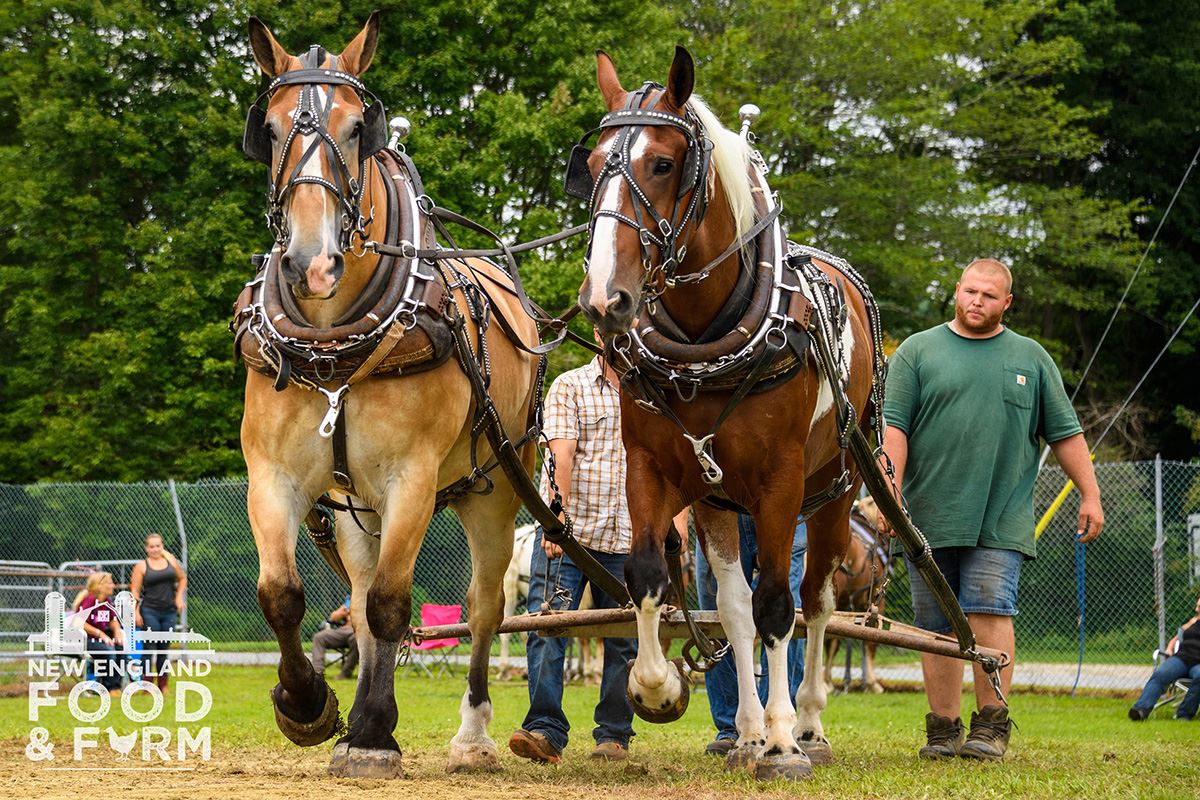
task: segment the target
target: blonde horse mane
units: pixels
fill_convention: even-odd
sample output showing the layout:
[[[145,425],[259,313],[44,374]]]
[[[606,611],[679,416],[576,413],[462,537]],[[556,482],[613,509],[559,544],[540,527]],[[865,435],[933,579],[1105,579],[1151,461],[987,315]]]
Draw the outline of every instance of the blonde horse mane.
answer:
[[[716,174],[722,185],[735,225],[735,238],[741,238],[754,224],[755,210],[748,177],[751,155],[750,147],[739,134],[726,128],[702,99],[695,94],[686,103],[700,120],[708,136],[713,143],[712,161]]]

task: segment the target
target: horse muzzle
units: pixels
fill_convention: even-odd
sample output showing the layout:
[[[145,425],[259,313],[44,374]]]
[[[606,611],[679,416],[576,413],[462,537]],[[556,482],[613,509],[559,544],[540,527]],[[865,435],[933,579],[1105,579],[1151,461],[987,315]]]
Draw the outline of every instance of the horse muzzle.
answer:
[[[633,326],[636,318],[637,302],[631,293],[623,289],[616,289],[604,299],[593,298],[586,282],[579,296],[579,303],[584,314],[605,338],[628,333]]]
[[[281,266],[285,279],[298,299],[328,299],[333,297],[336,293],[345,269],[344,256],[340,253],[329,255],[324,253],[310,254],[290,249],[281,257]]]

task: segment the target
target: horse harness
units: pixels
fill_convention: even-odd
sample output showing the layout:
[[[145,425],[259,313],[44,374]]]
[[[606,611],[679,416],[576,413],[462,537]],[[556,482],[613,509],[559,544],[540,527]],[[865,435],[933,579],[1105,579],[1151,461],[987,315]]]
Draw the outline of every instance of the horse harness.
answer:
[[[712,441],[721,425],[746,396],[773,388],[791,379],[807,364],[810,352],[836,399],[843,471],[830,487],[805,499],[803,515],[848,492],[851,482],[845,459],[849,433],[855,422],[853,408],[845,397],[849,355],[843,351],[842,333],[849,318],[841,279],[849,281],[865,300],[875,356],[872,387],[873,423],[881,437],[882,388],[885,371],[878,308],[865,281],[847,262],[815,248],[785,242],[778,219],[782,207],[769,191],[762,155],[753,152],[750,174],[758,221],[720,255],[695,272],[676,274],[688,247],[679,237],[692,220],[691,236],[707,210],[707,180],[712,144],[695,113],[687,108],[683,117],[653,109],[661,93],[641,108],[658,84],[648,83],[628,99],[624,109],[606,114],[596,130],[619,129],[596,182],[591,184],[583,141],[572,150],[565,182],[567,194],[589,200],[593,207],[592,228],[600,216],[610,216],[638,230],[645,275],[642,295],[649,298],[634,329],[610,342],[605,355],[622,376],[622,388],[644,410],[666,417],[679,427],[693,449],[704,481],[712,488],[707,501],[720,507],[738,509],[722,488],[724,473],[714,458]],[[632,143],[646,126],[670,126],[686,136],[688,148],[671,222],[659,216],[630,170]],[[668,287],[701,281],[736,251],[742,254],[742,264],[729,304],[695,341],[690,340],[657,299]],[[685,403],[693,401],[700,392],[730,392],[730,399],[707,433],[694,436],[671,408],[670,395]],[[610,179],[623,178],[630,190],[636,219],[609,209],[594,209],[601,187]],[[812,263],[815,257],[834,267],[843,276],[836,283]],[[645,225],[644,208],[659,227],[660,238]],[[654,265],[648,245],[657,245],[662,259]],[[690,190],[689,203],[680,204]]]
[[[351,177],[342,152],[326,129],[333,91],[323,111],[316,104],[316,86],[350,85],[362,97],[369,93],[356,77],[333,69],[316,69],[326,55],[315,45],[303,59],[304,68],[277,76],[249,110],[243,145],[248,157],[271,165],[272,149],[260,101],[283,85],[301,85],[303,91],[268,192],[268,222],[277,242],[270,253],[253,258],[257,275],[245,285],[234,306],[235,353],[250,368],[273,379],[276,392],[293,385],[322,394],[330,405],[317,432],[333,442],[333,480],[346,495],[356,494],[346,455],[345,398],[352,385],[369,376],[409,375],[439,367],[454,353],[472,388],[471,472],[436,493],[435,512],[461,496],[492,491],[490,473],[499,466],[551,541],[560,544],[580,567],[605,573],[596,584],[615,599],[627,595],[622,584],[601,568],[571,535],[571,519],[560,520],[561,498],[547,507],[522,465],[518,450],[541,435],[546,352],[565,338],[568,317],[547,320],[560,334],[553,343],[526,346],[490,295],[498,290],[517,296],[525,308],[546,317],[525,295],[512,254],[580,232],[572,229],[517,249],[501,245],[509,265],[506,281],[461,259],[484,254],[438,248],[435,230],[446,234],[445,219],[491,234],[483,227],[439,207],[426,195],[418,170],[401,147],[386,147],[382,103],[377,100],[365,109],[358,180]],[[282,273],[281,259],[287,234],[283,205],[296,184],[316,182],[336,196],[344,213],[342,248],[347,249],[354,234],[364,238],[361,255],[371,249],[381,256],[374,273],[353,306],[328,329],[313,328],[298,307]],[[495,320],[515,346],[539,357],[534,399],[525,430],[515,442],[505,433],[490,394],[491,366],[486,333]],[[349,584],[348,574],[336,550],[332,510],[361,511],[366,508],[322,497],[304,520],[311,539],[336,574]],[[369,157],[381,171],[387,194],[386,230],[382,242],[365,241],[365,227],[374,217],[364,220],[359,211]],[[335,170],[336,182],[299,174],[305,160],[316,156],[319,141]],[[318,134],[281,189],[282,166],[296,135]],[[486,434],[494,456],[482,467],[477,458],[478,439]],[[470,317],[478,330],[473,344],[464,317]],[[466,314],[460,311],[455,295],[462,296]]]

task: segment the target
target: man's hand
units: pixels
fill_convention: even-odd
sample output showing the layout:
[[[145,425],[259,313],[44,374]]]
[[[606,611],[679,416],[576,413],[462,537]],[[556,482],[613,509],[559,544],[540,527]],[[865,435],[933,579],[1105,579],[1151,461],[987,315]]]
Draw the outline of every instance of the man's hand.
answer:
[[[1102,532],[1105,522],[1104,515],[1100,501],[1098,497],[1086,497],[1081,499],[1077,532],[1078,541],[1082,543],[1088,543],[1096,539]]]
[[[542,546],[545,553],[549,560],[555,560],[563,555],[563,551],[561,547],[543,538]]]

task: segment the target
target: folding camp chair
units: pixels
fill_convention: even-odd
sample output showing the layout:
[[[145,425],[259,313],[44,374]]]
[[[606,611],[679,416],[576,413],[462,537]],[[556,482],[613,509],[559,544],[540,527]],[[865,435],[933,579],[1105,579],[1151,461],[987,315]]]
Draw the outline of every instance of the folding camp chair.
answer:
[[[410,654],[409,665],[424,672],[427,677],[434,677],[433,666],[439,675],[452,673],[452,663],[449,658],[454,654],[459,642],[459,638],[444,638],[442,639],[427,639],[419,643],[410,645]],[[427,603],[422,605],[420,610],[421,626],[427,627],[460,623],[462,612],[462,605],[442,605]]]
[[[1184,677],[1173,682],[1163,693],[1151,713],[1164,706],[1177,706],[1182,700],[1191,685],[1191,679]],[[1153,653],[1153,659],[1154,667],[1157,668],[1161,662],[1167,658],[1166,654],[1157,648]]]

